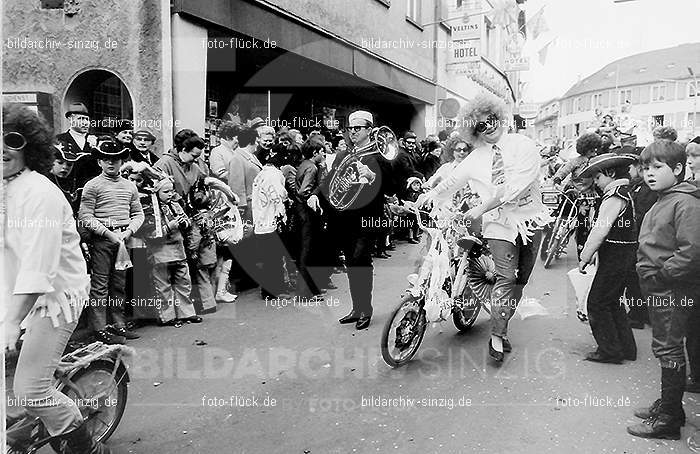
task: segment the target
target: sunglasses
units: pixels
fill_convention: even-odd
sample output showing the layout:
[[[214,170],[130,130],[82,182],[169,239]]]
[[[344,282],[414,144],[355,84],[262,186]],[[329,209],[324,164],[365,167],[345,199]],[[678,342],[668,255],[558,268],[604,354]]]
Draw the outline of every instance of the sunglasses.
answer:
[[[26,146],[27,142],[25,138],[22,134],[15,132],[8,132],[3,135],[3,147],[12,151],[17,151],[22,149]]]
[[[465,146],[463,147],[457,147],[456,146],[455,151],[460,152],[467,151],[469,148]]]
[[[495,125],[496,125],[499,120],[498,116],[494,114],[490,114],[485,121],[481,121],[476,124],[475,128],[475,132],[481,134]]]
[[[367,126],[351,126],[347,128],[351,131],[357,132],[361,130],[362,129],[367,128]]]
[[[415,145],[416,143],[416,141],[406,141],[404,142],[408,145]]]

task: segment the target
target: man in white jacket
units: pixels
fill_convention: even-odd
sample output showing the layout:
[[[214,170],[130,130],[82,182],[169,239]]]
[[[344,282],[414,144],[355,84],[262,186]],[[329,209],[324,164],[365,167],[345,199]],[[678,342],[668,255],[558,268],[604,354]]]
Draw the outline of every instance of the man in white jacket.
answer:
[[[482,235],[487,240],[496,266],[496,279],[491,296],[491,338],[489,344],[489,355],[498,362],[503,362],[504,352],[509,352],[512,348],[507,336],[508,323],[515,311],[536,261],[536,250],[541,238],[541,228],[551,219],[542,202],[539,188],[540,170],[540,157],[535,142],[521,134],[505,134],[510,120],[504,102],[492,95],[482,94],[474,98],[467,108],[463,124],[465,136],[473,141],[476,148],[461,162],[449,176],[416,202],[420,205],[448,197],[468,183],[483,202],[466,213],[472,219],[482,218]]]

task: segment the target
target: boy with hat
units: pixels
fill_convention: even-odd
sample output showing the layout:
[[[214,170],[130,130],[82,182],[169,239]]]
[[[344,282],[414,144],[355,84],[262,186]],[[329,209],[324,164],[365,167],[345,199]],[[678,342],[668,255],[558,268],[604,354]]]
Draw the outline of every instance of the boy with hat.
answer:
[[[121,176],[120,168],[130,151],[111,141],[102,141],[94,151],[102,173],[88,182],[84,188],[78,218],[79,222],[91,235],[90,247],[91,257],[91,280],[90,301],[87,308],[88,319],[98,340],[107,343],[124,343],[126,338],[135,338],[134,334],[127,331],[121,311],[125,292],[125,270],[114,269],[119,251],[126,252],[124,244],[141,226],[144,220],[144,215],[136,186]],[[108,312],[116,324],[107,331],[107,316]]]
[[[68,178],[72,171],[75,164],[80,157],[68,149],[65,144],[58,142],[54,144],[54,161],[50,173],[50,178],[58,188],[62,191],[72,208],[75,216],[79,207],[79,197],[80,189],[75,187],[75,181]]]
[[[652,190],[658,193],[659,198],[644,218],[640,232],[636,266],[642,289],[648,303],[653,335],[652,350],[661,363],[661,397],[649,407],[635,411],[635,416],[645,419],[642,423],[626,428],[630,434],[645,438],[680,439],[680,428],[685,422],[682,399],[686,383],[686,365],[684,347],[684,338],[688,333],[689,319],[696,307],[700,293],[697,277],[700,272],[700,231],[697,227],[700,222],[700,189],[684,179],[686,159],[685,151],[681,145],[667,140],[658,140],[645,148],[641,155],[645,181]]]
[[[157,154],[153,151],[154,145],[156,141],[156,137],[147,129],[139,129],[133,133],[133,148],[131,154],[131,159],[135,162],[145,162],[150,166],[155,164],[159,158]]]
[[[587,265],[592,263],[594,254],[598,252],[598,267],[587,301],[589,321],[593,335],[598,345],[597,349],[586,356],[586,360],[595,362],[621,364],[623,360],[636,360],[637,348],[623,303],[623,294],[634,278],[635,253],[637,241],[637,231],[634,215],[634,206],[629,189],[629,166],[634,162],[634,158],[628,155],[619,155],[612,153],[605,153],[592,159],[580,174],[584,178],[593,178],[594,184],[604,192],[597,218],[580,255],[579,270],[583,273]]]

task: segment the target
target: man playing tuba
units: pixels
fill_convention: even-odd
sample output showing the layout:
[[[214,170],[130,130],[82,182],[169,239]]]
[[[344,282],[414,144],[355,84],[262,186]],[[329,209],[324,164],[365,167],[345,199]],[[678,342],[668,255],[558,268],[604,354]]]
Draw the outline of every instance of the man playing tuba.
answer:
[[[327,178],[307,201],[308,205],[315,210],[321,209],[321,205],[331,211],[329,226],[337,235],[341,249],[345,257],[353,310],[347,315],[339,320],[341,324],[356,323],[356,330],[364,329],[369,326],[373,310],[372,304],[373,268],[371,253],[372,240],[382,222],[384,195],[393,193],[389,161],[377,154],[366,154],[349,165],[343,165],[352,159],[345,159],[352,154],[360,155],[357,151],[371,149],[371,138],[374,121],[372,114],[366,111],[356,111],[349,115],[349,134],[352,146],[348,151],[339,152]],[[352,176],[344,186],[347,191],[358,191],[357,196],[346,206],[337,202],[338,198],[345,195],[332,192],[339,186],[333,181],[346,175]]]

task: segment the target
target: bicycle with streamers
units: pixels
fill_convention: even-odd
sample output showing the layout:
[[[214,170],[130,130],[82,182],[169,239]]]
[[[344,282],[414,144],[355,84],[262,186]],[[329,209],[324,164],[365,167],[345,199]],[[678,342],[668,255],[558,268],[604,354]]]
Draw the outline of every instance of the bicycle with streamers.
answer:
[[[403,292],[399,303],[385,324],[381,340],[382,357],[389,366],[396,368],[407,364],[418,351],[429,323],[443,322],[451,318],[457,329],[463,332],[467,331],[474,325],[482,308],[490,314],[490,294],[496,279],[495,265],[485,240],[470,231],[470,222],[460,210],[445,207],[428,212],[406,204],[415,215],[420,229],[426,233],[428,238],[428,252],[423,260],[418,272],[407,277],[410,286]]]

